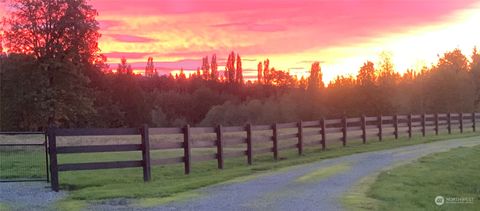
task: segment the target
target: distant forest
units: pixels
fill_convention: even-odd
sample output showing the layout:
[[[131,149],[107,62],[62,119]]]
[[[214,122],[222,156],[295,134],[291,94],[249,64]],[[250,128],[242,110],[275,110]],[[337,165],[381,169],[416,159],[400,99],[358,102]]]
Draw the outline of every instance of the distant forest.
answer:
[[[96,11],[85,1],[14,0],[11,4],[16,10],[7,17],[2,44],[8,53],[0,56],[0,110],[1,130],[40,130],[51,124],[61,127],[138,127],[145,123],[153,127],[182,126],[186,124],[207,126],[219,124],[228,125],[241,125],[247,123],[262,124],[345,116],[403,114],[407,113],[470,112],[479,110],[480,96],[480,56],[475,47],[468,57],[457,48],[440,56],[437,63],[418,72],[410,70],[401,75],[397,72],[388,56],[384,56],[376,67],[372,61],[367,61],[360,67],[356,76],[339,76],[327,85],[323,84],[321,67],[318,62],[313,62],[309,78],[298,78],[285,71],[273,68],[268,59],[258,63],[258,80],[246,82],[243,77],[241,57],[232,52],[228,57],[225,69],[219,71],[216,56],[206,57],[196,73],[189,76],[182,72],[176,75],[157,75],[152,58],[146,62],[145,75],[135,75],[125,58],[117,68],[114,74],[105,62],[106,58],[98,52],[98,23],[95,19]]]

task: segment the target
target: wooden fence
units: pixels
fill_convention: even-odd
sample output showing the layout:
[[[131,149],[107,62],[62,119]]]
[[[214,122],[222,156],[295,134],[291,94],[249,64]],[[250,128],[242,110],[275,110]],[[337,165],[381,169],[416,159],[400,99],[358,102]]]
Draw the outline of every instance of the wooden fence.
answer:
[[[426,136],[428,132],[438,135],[441,130],[446,131],[450,134],[454,129],[462,133],[467,129],[476,130],[476,122],[480,115],[476,113],[449,113],[445,114],[398,115],[390,116],[367,117],[332,119],[322,119],[315,121],[303,121],[288,123],[277,123],[270,125],[255,125],[249,124],[242,126],[225,127],[220,125],[216,127],[191,127],[187,125],[182,128],[150,128],[146,125],[140,128],[90,129],[65,129],[49,128],[47,132],[49,141],[49,147],[52,190],[59,191],[58,173],[62,171],[87,170],[120,168],[143,167],[143,181],[151,181],[151,166],[183,163],[185,175],[190,173],[192,162],[216,160],[219,170],[224,168],[224,158],[245,157],[247,164],[252,165],[254,155],[272,153],[273,159],[277,160],[281,151],[288,149],[297,149],[299,155],[303,154],[304,148],[316,146],[324,150],[327,148],[327,141],[339,141],[343,146],[352,141],[360,141],[365,144],[369,140],[375,139],[381,142],[386,136],[398,139],[401,134],[407,135],[411,138],[413,134],[420,134]],[[74,153],[115,152],[124,152],[127,151],[141,151],[143,159],[137,160],[85,163],[57,164],[57,154]],[[125,135],[138,135],[139,144],[104,145],[72,146],[57,146],[56,138],[66,136],[122,136]],[[158,150],[171,150],[173,149],[183,150],[183,154],[173,158],[151,159],[150,152]],[[150,137],[157,135],[173,135],[171,134],[183,135],[183,142],[170,142],[150,143]],[[215,139],[208,141],[198,141],[192,142],[192,135],[200,134],[216,134]],[[192,148],[217,148],[215,153],[204,155],[192,155]],[[238,151],[224,151],[225,147],[237,146]],[[246,135],[241,137],[230,137],[225,134],[240,133]],[[259,136],[258,131],[272,133],[267,136]],[[255,143],[265,143],[260,147],[254,148]],[[305,142],[307,137],[312,138],[316,141]]]

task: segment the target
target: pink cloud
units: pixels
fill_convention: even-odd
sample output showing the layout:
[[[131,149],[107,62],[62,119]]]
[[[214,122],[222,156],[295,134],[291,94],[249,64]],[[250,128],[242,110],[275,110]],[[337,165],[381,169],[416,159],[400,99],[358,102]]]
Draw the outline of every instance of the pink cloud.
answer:
[[[114,20],[99,20],[99,25],[101,29],[107,31],[105,30],[109,30],[115,27],[122,26],[124,23],[122,21]]]
[[[141,59],[152,55],[156,53],[146,52],[109,52],[107,53],[103,53],[108,59],[110,61],[113,59],[119,59],[123,57],[127,58],[128,59]]]
[[[138,43],[146,43],[158,41],[156,39],[145,37],[132,35],[120,34],[108,34],[105,36],[108,36],[119,42]]]

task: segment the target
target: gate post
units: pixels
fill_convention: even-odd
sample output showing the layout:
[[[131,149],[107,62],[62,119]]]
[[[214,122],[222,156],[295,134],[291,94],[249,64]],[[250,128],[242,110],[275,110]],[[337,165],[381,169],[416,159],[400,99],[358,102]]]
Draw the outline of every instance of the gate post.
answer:
[[[51,189],[56,192],[60,191],[59,190],[59,184],[58,171],[57,158],[56,141],[56,137],[55,130],[56,130],[55,126],[49,126],[48,131],[47,129],[48,139],[49,148],[50,162],[51,183]]]
[[[49,162],[48,155],[49,157],[48,146],[48,131],[45,131],[44,136],[45,141],[44,139],[45,155],[45,159],[46,169],[45,167],[46,173],[46,178],[47,182],[50,182],[49,167]]]

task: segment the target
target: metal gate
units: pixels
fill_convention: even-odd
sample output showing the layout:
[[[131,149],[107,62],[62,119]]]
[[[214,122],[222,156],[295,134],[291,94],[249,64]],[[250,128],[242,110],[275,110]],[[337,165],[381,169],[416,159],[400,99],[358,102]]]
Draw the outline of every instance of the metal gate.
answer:
[[[14,182],[37,181],[49,181],[47,139],[44,132],[0,132],[0,182]]]

